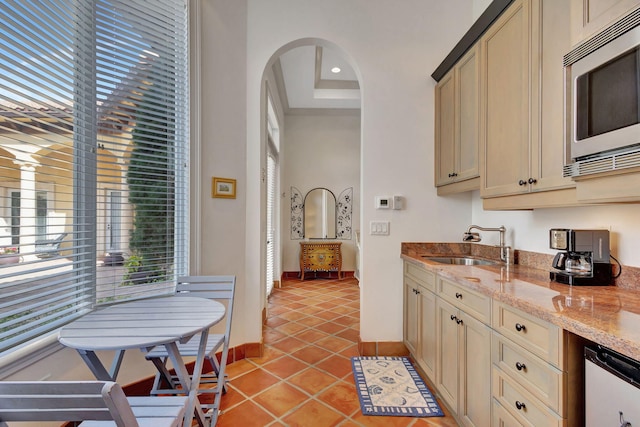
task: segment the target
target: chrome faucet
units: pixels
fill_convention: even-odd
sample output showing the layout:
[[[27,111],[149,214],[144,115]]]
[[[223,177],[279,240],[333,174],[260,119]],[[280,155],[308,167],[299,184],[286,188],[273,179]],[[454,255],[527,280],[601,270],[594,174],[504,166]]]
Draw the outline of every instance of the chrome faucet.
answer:
[[[464,234],[463,237],[463,242],[480,242],[481,240],[480,234],[477,232],[472,232],[471,229],[476,229],[482,231],[497,231],[500,233],[499,238],[499,243],[498,247],[500,248],[500,260],[510,265],[510,247],[505,245],[505,235],[506,229],[503,225],[498,228],[488,228],[482,227],[475,225],[471,225]]]

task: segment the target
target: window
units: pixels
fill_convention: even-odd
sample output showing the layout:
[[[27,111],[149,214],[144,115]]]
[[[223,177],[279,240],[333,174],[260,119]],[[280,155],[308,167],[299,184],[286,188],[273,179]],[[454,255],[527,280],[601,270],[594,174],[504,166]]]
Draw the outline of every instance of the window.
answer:
[[[98,304],[173,292],[175,277],[186,272],[187,249],[187,212],[188,106],[187,7],[184,0],[45,0],[37,1],[4,2],[0,12],[0,148],[0,353],[8,351],[84,314]]]

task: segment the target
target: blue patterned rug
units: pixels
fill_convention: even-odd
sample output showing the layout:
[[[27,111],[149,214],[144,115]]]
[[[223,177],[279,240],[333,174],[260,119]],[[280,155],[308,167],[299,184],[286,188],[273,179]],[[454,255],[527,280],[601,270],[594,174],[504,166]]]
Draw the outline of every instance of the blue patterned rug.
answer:
[[[402,416],[421,417],[444,416],[443,412],[428,388],[407,357],[352,357],[352,366],[363,415]]]

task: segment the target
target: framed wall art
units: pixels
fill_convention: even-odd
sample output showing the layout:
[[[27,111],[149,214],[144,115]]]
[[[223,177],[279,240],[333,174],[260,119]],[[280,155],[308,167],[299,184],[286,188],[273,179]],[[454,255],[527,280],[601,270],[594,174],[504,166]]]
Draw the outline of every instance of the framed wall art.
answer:
[[[216,177],[212,177],[212,198],[225,198],[236,199],[236,179],[232,179]]]

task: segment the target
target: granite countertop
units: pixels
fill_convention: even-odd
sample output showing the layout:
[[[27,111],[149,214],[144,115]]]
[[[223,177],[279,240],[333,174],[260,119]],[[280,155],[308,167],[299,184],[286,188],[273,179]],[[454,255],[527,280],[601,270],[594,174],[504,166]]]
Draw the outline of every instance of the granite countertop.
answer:
[[[422,255],[445,255],[458,254],[478,256],[496,259],[490,254],[470,253],[467,244],[454,244],[443,250],[442,244],[420,244],[402,243],[402,259],[438,273],[442,277],[482,293],[560,327],[575,334],[624,354],[636,360],[640,360],[640,290],[623,288],[616,286],[570,286],[550,281],[548,270],[525,265],[512,265],[508,267],[502,265],[470,266],[449,265],[434,262],[422,257]]]

